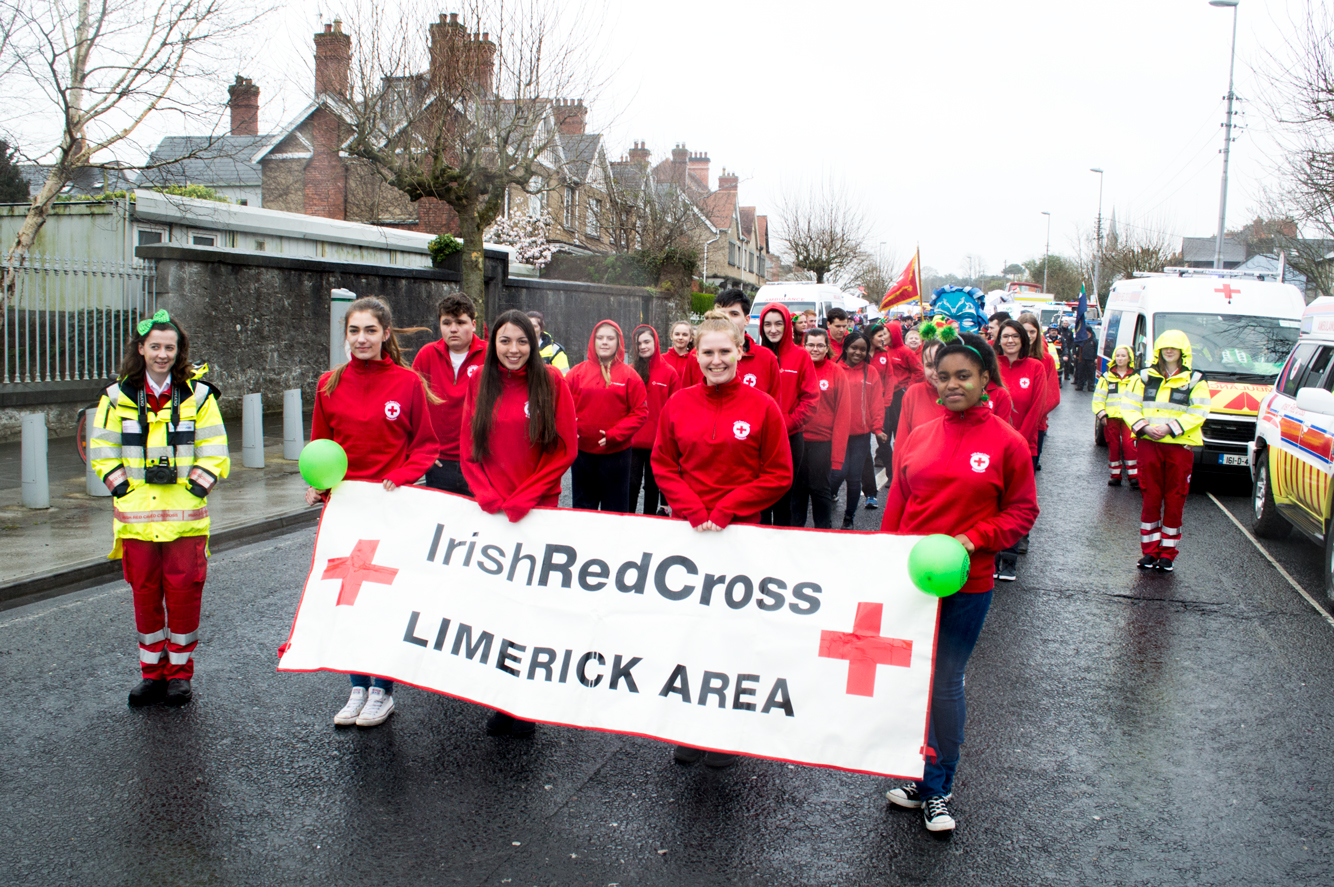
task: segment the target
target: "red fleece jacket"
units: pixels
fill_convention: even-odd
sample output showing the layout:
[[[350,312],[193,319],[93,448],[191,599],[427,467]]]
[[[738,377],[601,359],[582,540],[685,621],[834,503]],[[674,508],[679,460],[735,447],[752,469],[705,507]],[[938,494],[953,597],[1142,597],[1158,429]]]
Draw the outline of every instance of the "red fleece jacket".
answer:
[[[1046,387],[1047,400],[1039,430],[1048,430],[1048,417],[1051,411],[1059,404],[1061,399],[1059,371],[1055,359],[1046,349],[1046,344],[1044,340],[1042,361],[1047,371]]]
[[[765,393],[777,401],[779,397],[779,367],[777,359],[769,349],[762,347],[746,333],[743,346],[744,352],[738,365],[737,379],[749,386]],[[693,351],[691,360],[682,379],[683,388],[703,383],[703,375]]]
[[[890,332],[890,346],[888,350],[893,369],[896,388],[907,389],[912,383],[924,381],[924,372],[921,361],[920,354],[904,344],[902,326],[895,321],[886,325]]]
[[[1009,425],[981,403],[966,412],[949,414],[917,427],[896,448],[896,469],[885,501],[881,530],[902,535],[965,534],[975,547],[970,559],[969,578],[961,591],[980,594],[993,588],[994,556],[1030,530],[1039,513],[1031,459],[1026,441]]]
[[[631,440],[631,446],[637,449],[651,449],[655,441],[662,408],[665,403],[680,387],[680,379],[677,373],[658,352],[658,339],[656,329],[649,324],[642,324],[634,328],[630,341],[633,347],[637,349],[636,343],[644,330],[653,334],[654,352],[649,361],[647,392],[648,419],[634,434]]]
[[[994,381],[989,383],[986,390],[989,398],[987,404],[995,415],[1010,424],[1012,417],[1012,399],[1007,389]]]
[[[578,447],[581,452],[608,454],[620,452],[630,447],[633,436],[648,420],[649,412],[646,387],[636,372],[624,363],[624,338],[618,325],[608,319],[596,324],[589,340],[587,359],[571,369],[564,377],[575,402],[578,430]],[[605,325],[615,329],[618,339],[618,346],[609,369],[610,383],[603,379],[602,368],[594,348],[594,341],[597,331]],[[598,443],[605,436],[605,446]]]
[[[710,520],[722,528],[732,523],[757,523],[761,510],[773,506],[792,485],[793,469],[784,419],[774,398],[734,380],[721,386],[702,384],[680,390],[664,407],[651,460],[654,476],[675,517],[687,519],[693,528]]]
[[[324,393],[325,383],[333,371],[323,373],[318,384],[312,421],[311,439],[332,439],[344,448],[348,461],[346,479],[377,481],[389,480],[399,486],[412,484],[422,477],[439,455],[440,447],[433,430],[423,380],[417,373],[385,357],[377,361],[350,360],[332,394]]]
[[[895,446],[893,452],[893,468],[898,469],[904,448],[898,444],[907,440],[913,431],[918,427],[949,415],[949,410],[938,403],[939,395],[935,386],[926,380],[908,386],[902,401],[895,433]]]
[[[431,391],[443,402],[429,405],[432,425],[440,444],[439,459],[457,461],[459,457],[459,444],[463,403],[471,376],[479,372],[485,356],[486,342],[475,335],[456,374],[447,345],[441,339],[424,346],[413,361],[413,368],[426,379]]]
[[[853,368],[840,361],[840,365],[844,372],[850,402],[851,420],[849,434],[854,435],[883,432],[884,419],[883,396],[879,373],[866,361]]]
[[[1003,381],[1010,394],[1012,402],[1011,423],[1029,443],[1031,454],[1037,456],[1037,438],[1047,401],[1047,373],[1045,365],[1041,361],[1031,358],[1021,358],[1012,362],[1003,354],[998,354],[998,364]]]
[[[783,336],[777,344],[777,360],[779,368],[777,402],[784,415],[789,436],[800,432],[808,416],[813,412],[818,394],[813,363],[808,352],[793,342],[793,326],[789,310],[781,303],[775,302],[766,306],[760,314],[761,334],[765,316],[774,310],[782,316],[784,327]],[[761,345],[767,351],[767,345]]]
[[[827,359],[813,364],[819,395],[814,410],[808,418],[803,430],[804,440],[818,442],[832,442],[831,470],[841,469],[845,457],[851,422],[851,398],[848,392],[847,378],[840,363]]]
[[[683,386],[689,364],[698,363],[693,347],[684,355],[678,354],[674,348],[670,347],[661,353],[663,361],[676,372]]]
[[[893,371],[893,364],[889,350],[876,350],[870,359],[871,364],[878,372],[881,379],[884,406],[887,410],[892,404],[896,388],[895,375]]]
[[[511,522],[518,522],[535,506],[557,507],[561,489],[561,479],[573,462],[577,453],[576,427],[574,401],[558,368],[546,366],[555,397],[558,438],[552,448],[544,452],[528,440],[528,388],[527,369],[511,372],[501,367],[502,389],[494,408],[487,456],[482,462],[474,461],[471,427],[482,374],[475,374],[468,388],[462,413],[462,423],[466,431],[461,435],[460,468],[479,505],[490,515],[503,510]]]

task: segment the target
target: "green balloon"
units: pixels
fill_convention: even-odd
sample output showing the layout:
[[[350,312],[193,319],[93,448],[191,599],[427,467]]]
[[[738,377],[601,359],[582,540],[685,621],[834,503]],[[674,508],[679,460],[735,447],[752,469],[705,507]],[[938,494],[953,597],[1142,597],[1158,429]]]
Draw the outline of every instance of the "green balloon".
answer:
[[[299,458],[300,475],[315,489],[322,490],[332,489],[345,477],[348,464],[346,452],[337,442],[327,439],[317,439],[309,442],[303,449]]]
[[[948,535],[934,534],[924,538],[914,545],[908,557],[908,572],[913,583],[923,592],[938,597],[946,597],[959,591],[967,581],[970,564],[968,552],[960,542]]]

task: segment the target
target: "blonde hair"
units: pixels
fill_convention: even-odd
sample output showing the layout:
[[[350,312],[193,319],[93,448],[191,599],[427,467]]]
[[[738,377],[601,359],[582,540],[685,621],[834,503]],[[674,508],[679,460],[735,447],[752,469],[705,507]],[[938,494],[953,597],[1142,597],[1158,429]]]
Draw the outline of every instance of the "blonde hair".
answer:
[[[725,332],[730,336],[735,346],[739,349],[744,348],[744,339],[741,332],[727,315],[716,309],[711,309],[704,315],[704,319],[696,329],[695,334],[695,347],[697,348],[704,334],[714,332]]]
[[[673,323],[669,331],[669,337],[675,332],[676,328],[682,325],[686,325],[692,332],[692,338],[693,336],[693,326],[689,320],[679,320]]]

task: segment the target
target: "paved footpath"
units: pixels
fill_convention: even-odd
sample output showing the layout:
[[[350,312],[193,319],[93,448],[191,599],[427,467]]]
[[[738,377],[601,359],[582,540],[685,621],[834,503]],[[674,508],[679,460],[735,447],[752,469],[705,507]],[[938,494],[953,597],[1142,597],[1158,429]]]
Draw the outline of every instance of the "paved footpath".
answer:
[[[969,731],[956,789],[961,826],[951,842],[928,838],[916,816],[889,808],[884,779],[751,759],[721,773],[674,764],[664,743],[573,729],[541,727],[531,740],[486,738],[477,706],[410,688],[399,691],[397,713],[381,728],[334,730],[330,718],[347,694],[342,676],[276,674],[276,649],[286,636],[311,553],[312,531],[295,531],[216,554],[206,592],[195,702],[184,710],[129,710],[123,699],[137,672],[128,588],[117,582],[0,613],[4,758],[0,787],[0,868],[6,884],[65,885],[213,884],[716,885],[1093,885],[1327,885],[1334,882],[1334,716],[1334,628],[1294,591],[1210,499],[1191,496],[1179,569],[1170,577],[1136,572],[1138,506],[1130,490],[1105,487],[1105,453],[1089,445],[1088,395],[1068,392],[1054,423],[1039,486],[1043,511],[1017,582],[1000,588],[968,675]],[[1282,555],[1299,582],[1320,554],[1294,545]],[[1232,490],[1222,505],[1244,510],[1243,491]],[[858,529],[870,529],[879,512],[860,512]]]

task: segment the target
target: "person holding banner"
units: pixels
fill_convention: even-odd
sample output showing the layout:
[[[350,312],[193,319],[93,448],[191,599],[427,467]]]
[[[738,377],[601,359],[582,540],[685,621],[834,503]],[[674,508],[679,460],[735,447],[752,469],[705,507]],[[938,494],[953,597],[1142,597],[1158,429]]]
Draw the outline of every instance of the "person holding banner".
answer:
[[[814,326],[805,333],[805,347],[812,360],[819,395],[815,409],[807,419],[803,429],[804,457],[802,464],[794,473],[791,526],[805,527],[809,501],[815,529],[832,529],[833,500],[830,489],[831,471],[842,469],[851,420],[850,399],[847,394],[845,375],[839,364],[829,358],[828,333],[823,329]]]
[[[818,391],[812,359],[805,349],[794,345],[791,314],[782,302],[774,302],[765,307],[760,315],[761,339],[764,347],[773,353],[779,365],[777,401],[787,424],[794,475],[801,474],[804,449],[803,426],[815,407]],[[779,526],[792,526],[792,492],[790,488],[781,498],[761,515],[761,524]]]
[[[572,499],[574,508],[632,514],[630,498],[631,466],[631,442],[635,432],[648,421],[649,411],[646,386],[637,373],[626,365],[623,335],[618,325],[609,319],[596,323],[590,338],[586,360],[566,373],[566,381],[573,396],[576,410],[579,451],[572,469]]]
[[[684,384],[686,366],[695,360],[692,353],[694,336],[694,331],[691,324],[688,320],[680,320],[673,323],[669,332],[670,347],[661,355],[665,363],[677,373],[679,381]]]
[[[633,367],[647,389],[648,419],[634,434],[631,441],[630,513],[634,511],[642,487],[644,494],[643,514],[666,516],[660,506],[662,499],[652,471],[650,460],[663,404],[681,387],[679,377],[658,352],[659,343],[656,329],[648,324],[641,324],[633,329],[632,340],[635,351]]]
[[[381,482],[387,491],[417,482],[439,458],[441,448],[431,425],[429,407],[440,400],[429,392],[425,380],[407,365],[398,344],[388,304],[374,297],[353,301],[344,320],[345,339],[350,351],[350,361],[323,374],[318,383],[311,428],[311,440],[330,439],[339,444],[348,455],[345,479]],[[346,704],[334,717],[335,726],[375,726],[384,722],[394,711],[393,681],[352,673],[352,692]],[[308,505],[327,498],[327,491],[306,490]]]
[[[833,472],[831,480],[831,495],[836,499],[840,488],[846,480],[847,487],[842,530],[852,529],[862,486],[862,465],[870,456],[871,439],[873,435],[883,443],[888,438],[883,429],[883,396],[879,373],[872,368],[869,362],[869,340],[861,332],[851,332],[845,337],[839,361],[844,371],[851,407],[851,425],[843,467]]]
[[[940,832],[954,830],[957,819],[950,807],[965,722],[964,670],[983,626],[993,592],[992,571],[996,553],[1009,546],[1031,528],[1039,512],[1028,440],[985,405],[989,374],[976,337],[946,343],[936,354],[937,395],[947,414],[915,428],[901,443],[881,525],[882,532],[907,535],[950,534],[970,553],[969,577],[960,592],[941,599],[932,683],[927,757],[922,780],[888,790],[887,797],[894,806],[921,810],[926,830]]]

